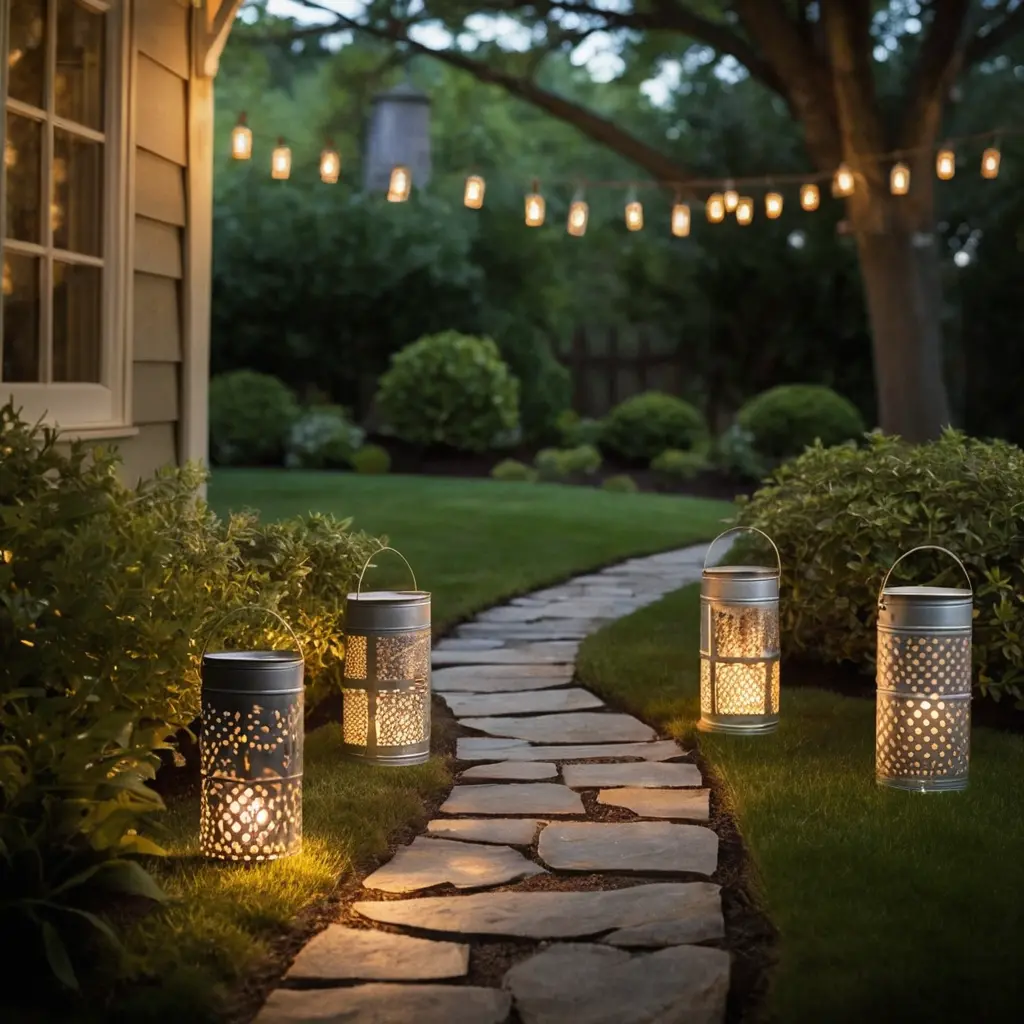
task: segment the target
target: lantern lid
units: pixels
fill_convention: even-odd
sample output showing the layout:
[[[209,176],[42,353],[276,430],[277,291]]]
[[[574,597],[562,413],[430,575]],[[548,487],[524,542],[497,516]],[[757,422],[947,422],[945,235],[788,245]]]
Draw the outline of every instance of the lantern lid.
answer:
[[[726,565],[720,566],[705,567],[703,571],[705,575],[740,580],[763,579],[767,577],[776,577],[780,575],[779,568],[771,566],[747,565]]]
[[[884,588],[880,596],[878,611],[878,626],[884,629],[889,629],[925,632],[955,630],[970,630],[973,618],[973,595],[970,589],[911,585]]]
[[[393,630],[402,631],[429,628],[431,624],[431,596],[429,592],[415,590],[411,591],[382,590],[349,593],[346,611],[345,625],[347,631],[364,631],[369,633]]]
[[[218,652],[208,652],[203,655],[203,662],[227,663],[244,662],[257,666],[259,670],[272,670],[281,663],[289,664],[302,661],[302,656],[298,651],[264,650],[249,651],[245,650],[227,650]]]
[[[408,78],[407,78],[390,88],[377,93],[372,98],[373,103],[388,101],[405,102],[429,104],[430,100],[427,94],[415,86]]]
[[[348,594],[348,601],[391,603],[419,602],[430,598],[430,593],[423,591],[406,591],[382,590],[351,593]]]
[[[911,598],[941,598],[955,600],[972,599],[972,593],[969,589],[960,588],[908,585],[906,586],[887,587],[882,591],[883,597]]]
[[[734,604],[757,604],[777,602],[779,594],[780,571],[778,567],[751,565],[724,565],[704,568],[702,576],[702,598]]]
[[[303,655],[297,651],[269,650],[231,650],[203,654],[202,660],[202,683],[204,691],[216,691],[266,694],[275,693],[301,692],[303,688]]]

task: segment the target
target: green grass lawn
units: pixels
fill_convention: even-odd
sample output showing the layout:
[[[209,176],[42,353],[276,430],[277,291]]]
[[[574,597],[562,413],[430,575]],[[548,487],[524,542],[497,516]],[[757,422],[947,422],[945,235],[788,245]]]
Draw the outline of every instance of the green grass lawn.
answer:
[[[699,734],[699,744],[719,778],[753,861],[761,903],[780,934],[777,966],[772,970],[764,1018],[784,1024],[819,1022],[1018,1021],[1024,1004],[1024,979],[1020,967],[1024,854],[1024,737],[977,727],[972,734],[971,788],[962,793],[920,795],[881,789],[874,783],[874,702],[814,689],[787,688],[783,674],[782,719],[776,735],[746,738]],[[676,736],[697,743],[694,725],[699,713],[699,588],[694,585],[613,624],[585,641],[578,664],[585,685]]]
[[[178,801],[167,816],[167,834],[158,837],[174,856],[156,869],[175,902],[138,923],[126,941],[140,973],[153,979],[150,984],[121,987],[112,1006],[99,1001],[91,1020],[138,1022],[189,1021],[193,1024],[231,1019],[253,973],[274,972],[273,945],[286,935],[297,915],[323,904],[347,873],[383,855],[395,830],[423,822],[424,801],[442,794],[450,782],[448,766],[440,755],[418,769],[386,769],[348,764],[341,759],[339,729],[331,725],[307,737],[304,794],[304,851],[296,858],[253,869],[204,863],[196,855],[198,801]],[[447,624],[504,598],[625,557],[711,538],[730,511],[729,504],[661,496],[608,494],[584,488],[406,477],[365,477],[337,474],[234,471],[214,474],[209,501],[220,513],[249,506],[269,519],[316,510],[354,518],[356,527],[387,536],[414,564],[421,586],[434,592],[434,620]]]

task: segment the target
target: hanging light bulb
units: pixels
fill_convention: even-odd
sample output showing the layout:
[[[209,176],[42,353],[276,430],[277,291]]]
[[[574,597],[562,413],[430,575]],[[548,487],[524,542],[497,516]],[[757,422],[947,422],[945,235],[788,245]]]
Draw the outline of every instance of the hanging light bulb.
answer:
[[[996,178],[999,173],[1001,158],[1000,150],[994,146],[985,149],[982,156],[981,165],[981,174],[983,178],[991,180]]]
[[[237,160],[247,160],[251,158],[252,152],[252,131],[247,125],[246,114],[243,112],[239,114],[238,120],[231,133],[231,156]]]
[[[724,208],[726,213],[733,213],[736,209],[740,198],[738,193],[731,182],[727,182],[726,190],[723,195]]]
[[[709,196],[706,205],[706,215],[709,222],[714,223],[719,223],[723,221],[726,213],[724,197],[721,193],[714,193]]]
[[[800,203],[803,210],[809,212],[818,209],[820,198],[820,192],[817,185],[808,183],[801,186],[800,191]]]
[[[291,152],[290,147],[286,146],[283,138],[279,138],[276,146],[272,153],[271,170],[271,175],[273,179],[282,180],[288,179],[290,175],[291,165]]]
[[[644,221],[642,205],[632,193],[626,204],[624,213],[626,226],[629,231],[634,232],[642,229]]]
[[[539,190],[539,182],[535,179],[532,185],[532,191],[525,198],[525,222],[527,227],[538,227],[543,225],[545,218],[545,201]]]
[[[777,192],[770,192],[765,195],[765,210],[766,216],[770,219],[777,219],[782,213],[784,201],[782,195]]]
[[[890,190],[893,195],[905,195],[909,192],[911,171],[908,166],[902,162],[898,162],[892,166],[890,174]]]
[[[341,164],[340,154],[333,148],[333,144],[328,142],[327,147],[321,152],[320,167],[320,175],[323,182],[332,184],[337,182],[340,174]]]
[[[480,209],[483,204],[485,192],[485,183],[483,178],[478,175],[471,175],[466,178],[464,189],[464,204],[467,208],[474,209]]]
[[[685,237],[689,236],[691,227],[691,213],[689,205],[677,201],[673,206],[671,216],[671,231],[673,236],[678,237]]]
[[[567,231],[570,236],[581,237],[585,234],[588,222],[589,214],[588,204],[584,201],[582,191],[578,191],[570,206],[567,219]]]
[[[752,197],[741,197],[738,201],[735,212],[737,223],[744,226],[748,225],[752,222],[754,214],[754,203]]]
[[[955,173],[955,156],[954,151],[947,147],[940,150],[937,155],[936,162],[936,173],[939,179],[944,180],[949,180],[953,178]]]
[[[410,169],[403,166],[397,166],[392,169],[388,187],[387,200],[393,203],[404,202],[410,197],[412,181]]]
[[[854,191],[855,185],[855,181],[853,173],[845,163],[841,163],[835,172],[832,183],[832,193],[834,197],[840,198],[850,196]]]

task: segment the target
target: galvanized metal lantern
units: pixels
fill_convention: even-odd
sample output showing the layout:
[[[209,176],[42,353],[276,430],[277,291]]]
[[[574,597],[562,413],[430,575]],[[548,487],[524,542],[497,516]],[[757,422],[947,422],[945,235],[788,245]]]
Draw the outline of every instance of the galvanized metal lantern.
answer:
[[[430,743],[431,619],[431,595],[418,589],[413,571],[403,556],[392,548],[381,548],[399,555],[412,574],[413,590],[361,592],[362,580],[371,562],[364,564],[356,593],[348,595],[346,607],[346,636],[343,687],[343,741],[346,754],[356,760],[381,765],[395,766],[421,764],[429,758]]]
[[[208,653],[204,650],[201,660],[202,682],[200,748],[201,773],[200,846],[202,854],[213,859],[247,862],[270,861],[297,853],[301,850],[304,716],[304,661],[300,651],[228,651]]]
[[[742,565],[708,567],[706,556],[702,576],[701,599],[701,717],[697,725],[703,731],[748,734],[767,734],[777,728],[780,702],[779,594],[781,567],[778,549],[768,536],[755,528],[742,527],[724,531],[709,545],[708,556],[717,540],[738,532],[758,533],[770,543],[776,557],[776,566]]]
[[[430,98],[407,80],[373,97],[364,164],[364,188],[369,191],[388,192],[392,182],[392,171],[397,167],[405,168],[418,189],[428,185],[431,175],[430,121]]]
[[[880,785],[921,792],[965,789],[968,783],[970,743],[971,660],[973,592],[964,564],[949,550],[929,544],[912,549],[899,557],[886,574],[879,594],[877,626],[876,780]],[[931,549],[948,555],[963,569],[968,588],[887,585],[893,570],[908,554]]]

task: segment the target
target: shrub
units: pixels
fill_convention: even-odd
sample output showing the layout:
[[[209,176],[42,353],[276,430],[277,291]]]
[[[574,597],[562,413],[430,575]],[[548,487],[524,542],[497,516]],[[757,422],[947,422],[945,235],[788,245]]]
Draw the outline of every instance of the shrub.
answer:
[[[818,439],[825,447],[860,438],[866,429],[863,419],[855,406],[847,399],[825,386],[800,384],[775,387],[751,399],[739,410],[737,424],[752,435],[754,449],[762,455],[775,459],[783,459],[797,455]]]
[[[711,462],[718,469],[731,477],[742,480],[760,480],[768,470],[766,459],[755,450],[753,434],[734,423],[716,439],[711,449]]]
[[[382,475],[388,473],[391,467],[391,457],[386,449],[378,445],[366,444],[353,453],[350,459],[350,463],[355,472],[362,474],[375,475]]]
[[[640,490],[631,476],[624,474],[610,476],[602,482],[602,489],[609,492],[618,493],[634,493]]]
[[[362,444],[365,436],[364,430],[349,421],[344,409],[336,406],[321,406],[308,409],[290,428],[285,464],[292,468],[315,469],[339,469],[349,464],[352,456]]]
[[[779,469],[741,510],[740,522],[762,528],[777,542],[783,561],[782,625],[784,649],[825,662],[851,661],[867,669],[874,663],[876,602],[884,573],[899,555],[920,544],[940,544],[957,554],[967,566],[975,591],[974,665],[975,684],[982,694],[1021,696],[1024,679],[1024,652],[1020,639],[1024,624],[1024,564],[1018,539],[1024,526],[1024,452],[1006,442],[982,442],[948,431],[940,440],[914,447],[894,438],[872,435],[865,447],[842,446],[829,449],[816,445]],[[898,571],[903,581],[963,586],[954,562],[926,551],[904,562]]]
[[[582,445],[577,447],[564,449],[552,448],[541,449],[535,457],[535,466],[542,479],[551,480],[559,480],[576,475],[592,475],[600,469],[602,462],[600,452],[592,445]]]
[[[687,451],[699,446],[707,437],[707,428],[703,415],[691,404],[679,398],[662,393],[651,391],[627,399],[614,408],[606,418],[602,435],[602,447],[626,459],[649,462],[668,447]]]
[[[514,439],[519,428],[518,383],[502,360],[493,340],[463,335],[450,331],[421,339],[392,356],[390,369],[381,377],[377,397],[378,406],[389,427],[400,440],[420,446],[442,444],[460,450],[480,452]]]
[[[290,389],[275,377],[247,370],[237,370],[211,379],[209,397],[209,426],[211,459],[217,465],[260,465],[279,464],[282,460],[290,433],[300,414],[298,403]]]
[[[666,477],[683,481],[688,481],[693,479],[708,468],[710,464],[708,458],[700,452],[688,451],[682,451],[678,449],[667,449],[651,461],[650,466],[651,470]]]
[[[498,463],[491,469],[490,476],[495,480],[507,482],[534,482],[537,478],[537,471],[520,461],[512,459],[507,459]]]
[[[575,447],[586,444],[595,446],[600,444],[603,425],[602,421],[590,418],[581,418],[574,410],[566,409],[558,417],[556,423],[563,447]]]

